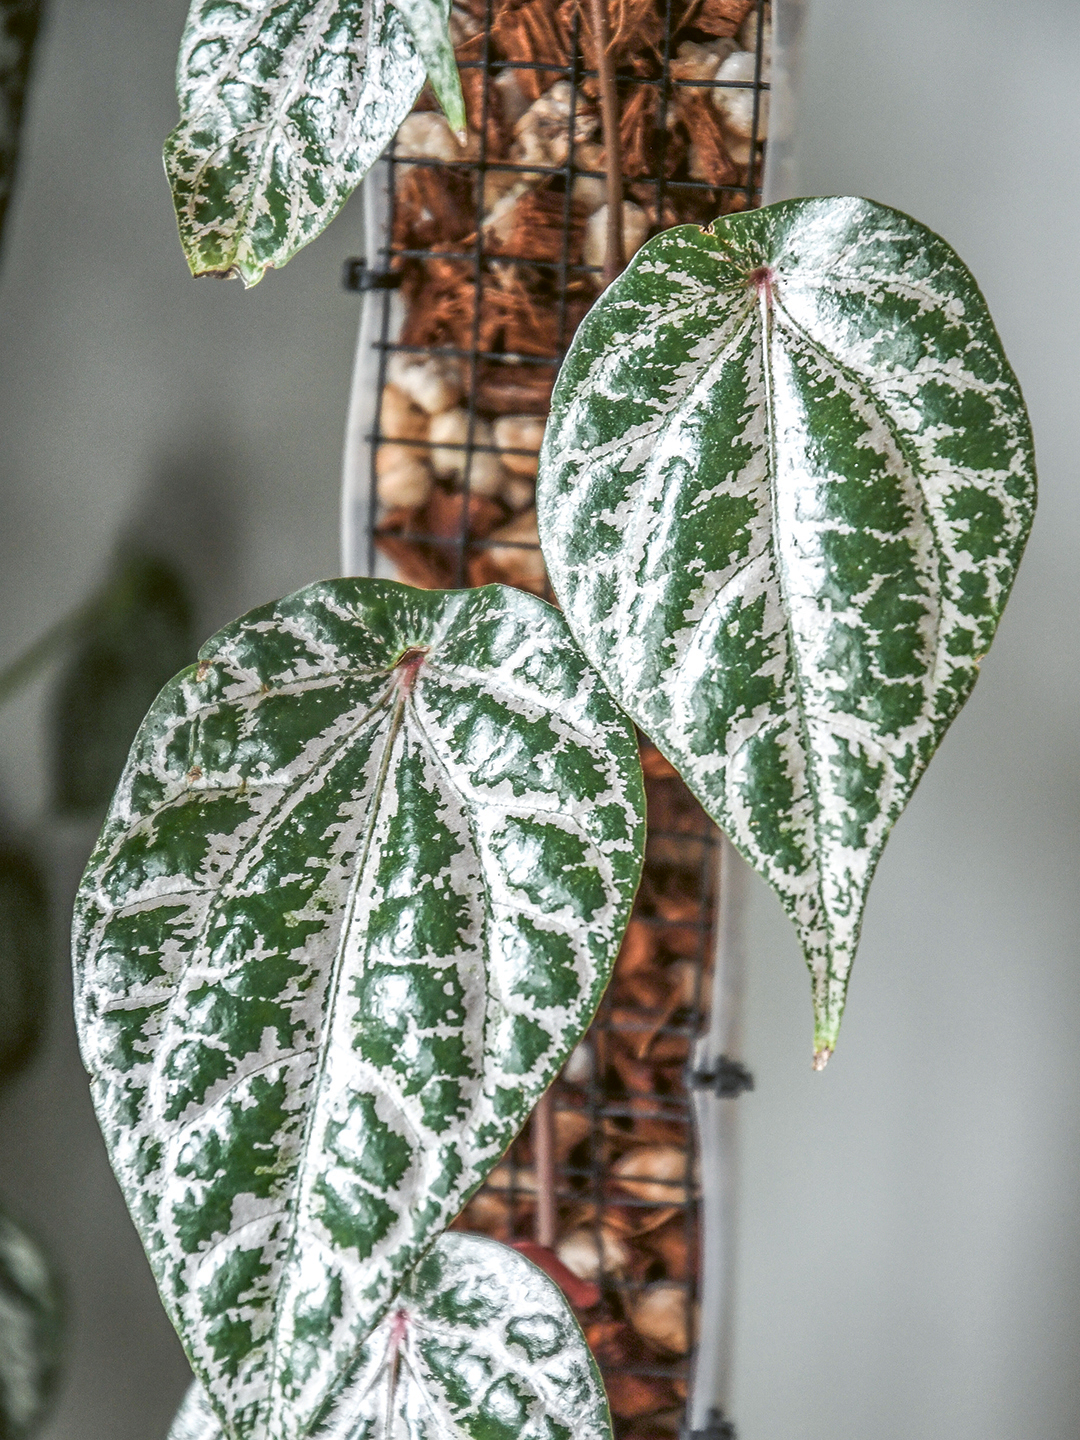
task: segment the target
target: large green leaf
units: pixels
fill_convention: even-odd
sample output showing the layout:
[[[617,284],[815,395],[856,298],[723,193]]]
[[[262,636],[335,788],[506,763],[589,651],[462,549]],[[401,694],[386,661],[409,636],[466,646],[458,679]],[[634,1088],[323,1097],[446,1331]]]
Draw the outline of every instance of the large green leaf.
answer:
[[[451,1233],[442,1235],[405,1282],[391,1312],[363,1345],[347,1387],[332,1406],[318,1435],[335,1440],[610,1440],[610,1420],[600,1377],[576,1320],[560,1290],[543,1272],[515,1251],[482,1237]],[[224,1433],[202,1387],[193,1384],[170,1432],[169,1440],[223,1440]]]
[[[234,1438],[303,1436],[408,1271],[497,1160],[591,1018],[609,975],[640,872],[643,786],[633,732],[550,605],[502,586],[467,592],[422,592],[389,582],[350,579],[317,584],[228,626],[160,696],[142,728],[79,894],[75,930],[78,1016],[83,1049],[109,1151],[176,1326]]]
[[[549,572],[571,628],[622,704],[674,763],[706,808],[777,891],[797,927],[814,980],[816,1065],[824,1065],[835,1044],[867,889],[885,839],[944,732],[970,692],[1004,606],[1032,520],[1035,488],[1032,442],[1022,398],[976,283],[946,242],[899,212],[861,199],[794,200],[699,227],[678,226],[646,244],[580,327],[558,380],[539,470],[540,531]]]
[[[14,183],[18,154],[19,138],[34,46],[41,15],[41,0],[0,0],[0,241],[2,241],[5,218]]]
[[[57,1379],[62,1327],[61,1304],[47,1263],[34,1242],[6,1215],[0,1210],[0,1440],[26,1440],[36,1432],[46,1412]]]
[[[458,109],[450,116],[456,130],[465,120],[447,28],[448,5],[430,0],[403,0],[401,9],[383,0],[194,0],[181,44],[177,83],[182,120],[166,141],[165,160],[184,248],[193,274],[238,275],[247,286],[257,283],[268,267],[282,265],[323,230],[389,142],[423,86],[426,59],[433,61],[440,94],[452,98],[455,85]],[[444,73],[448,53],[454,80]],[[418,54],[417,33],[425,44]]]
[[[0,855],[0,1083],[21,1070],[34,1053],[44,1027],[47,1006],[50,951],[48,891],[38,867],[29,855],[16,850],[1,850]]]
[[[152,556],[135,554],[123,558],[76,630],[76,642],[58,680],[51,713],[51,765],[55,808],[63,814],[99,817],[106,806],[122,771],[134,735],[149,705],[167,680],[191,661],[195,648],[192,605],[185,582],[169,564]]]

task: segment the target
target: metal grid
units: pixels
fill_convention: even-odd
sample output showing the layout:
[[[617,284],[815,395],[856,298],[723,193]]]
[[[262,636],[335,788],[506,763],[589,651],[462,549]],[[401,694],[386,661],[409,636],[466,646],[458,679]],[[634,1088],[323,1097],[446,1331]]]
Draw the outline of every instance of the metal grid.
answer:
[[[554,1182],[560,1235],[570,1228],[591,1229],[599,1262],[599,1303],[579,1313],[613,1396],[621,1384],[624,1400],[613,1407],[618,1440],[658,1440],[677,1429],[687,1388],[689,1356],[654,1344],[605,1344],[604,1336],[623,1336],[640,1296],[659,1282],[680,1287],[688,1334],[693,1332],[698,1221],[695,1135],[682,1074],[705,1018],[717,868],[718,833],[659,755],[643,742],[650,812],[645,876],[615,980],[575,1061],[553,1089],[557,1137],[569,1114],[586,1133],[559,1158]],[[491,87],[502,71],[532,71],[569,85],[568,136],[599,72],[585,67],[581,18],[575,13],[561,63],[507,61],[496,53],[492,35],[498,0],[484,0],[481,56],[462,63],[463,78],[479,76],[478,154],[454,162],[388,152],[390,211],[386,245],[369,258],[360,287],[373,290],[366,303],[379,306],[374,368],[379,397],[395,352],[445,357],[464,366],[468,426],[463,451],[460,526],[452,535],[414,526],[393,533],[441,557],[446,585],[476,583],[478,557],[495,545],[515,544],[468,533],[473,457],[483,453],[530,456],[537,452],[502,448],[477,439],[487,389],[528,376],[548,392],[601,269],[574,258],[572,195],[578,177],[604,178],[603,172],[577,166],[573,142],[560,166],[500,159],[489,152]],[[657,75],[618,69],[620,101],[643,86],[657,90],[654,169],[624,182],[639,197],[648,186],[657,225],[752,207],[760,202],[762,164],[756,138],[764,83],[765,0],[755,0],[758,24],[755,75],[753,81],[681,80],[671,78],[673,48],[697,5],[658,0],[663,26]],[[681,88],[707,90],[723,86],[754,91],[750,165],[741,184],[722,185],[668,173],[669,112]],[[537,177],[550,193],[562,196],[562,251],[553,259],[489,248],[485,240],[485,176],[499,171]],[[435,264],[471,280],[474,308],[469,345],[410,346],[394,334],[393,286]],[[463,179],[475,195],[475,234],[464,243],[426,248],[395,245],[395,199],[403,176],[418,166]],[[504,282],[520,268],[556,323],[548,343],[512,351],[482,348],[484,294],[497,269]],[[482,1228],[509,1242],[533,1239],[536,1212],[534,1146],[528,1128],[458,1223],[467,1229],[478,1205],[503,1216],[502,1224]],[[619,1160],[645,1134],[681,1149],[685,1158],[680,1175],[629,1186],[617,1176]],[[658,953],[653,966],[662,979],[678,961],[693,966],[693,984],[675,1006],[659,984],[654,1004],[643,977],[625,973],[643,936]],[[376,495],[378,449],[388,443],[426,448],[430,441],[380,434],[377,421],[371,449],[368,573],[374,573],[382,529]],[[608,1267],[602,1231],[634,1236],[634,1264]],[[685,1263],[675,1278],[649,1235],[670,1237],[680,1229]]]

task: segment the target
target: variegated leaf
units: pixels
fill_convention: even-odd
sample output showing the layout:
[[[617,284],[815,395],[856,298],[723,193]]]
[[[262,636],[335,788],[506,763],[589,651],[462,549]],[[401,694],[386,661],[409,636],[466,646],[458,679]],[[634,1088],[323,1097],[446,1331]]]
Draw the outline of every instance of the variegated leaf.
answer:
[[[192,1382],[174,1418],[167,1440],[223,1440],[225,1432],[210,1402],[205,1389],[198,1380]]]
[[[38,1430],[51,1398],[58,1373],[62,1321],[60,1301],[48,1265],[35,1243],[6,1215],[0,1211],[0,1436],[5,1440],[26,1440]]]
[[[708,229],[680,226],[648,242],[581,325],[559,377],[540,464],[540,533],[551,579],[574,633],[630,715],[652,737],[745,856],[773,885],[795,923],[813,976],[818,1067],[834,1048],[868,885],[885,839],[940,739],[970,692],[1006,601],[1033,516],[1035,487],[1032,440],[1022,397],[975,281],[946,242],[899,212],[858,199],[795,200],[719,221]]]
[[[361,1348],[354,1371],[340,1397],[334,1401],[317,1432],[321,1440],[610,1440],[610,1420],[602,1383],[582,1333],[561,1291],[544,1273],[515,1251],[482,1237],[449,1233],[440,1237],[407,1280],[388,1315]],[[203,1389],[195,1382],[176,1419],[168,1440],[224,1440],[224,1434]]]
[[[450,33],[447,9],[442,0],[391,0],[406,22],[418,54],[424,65],[428,79],[450,126],[463,145],[467,138],[465,105],[458,68]]]
[[[237,275],[249,286],[257,283],[269,266],[281,266],[325,228],[389,142],[422,88],[426,70],[405,16],[387,0],[194,0],[181,44],[177,84],[182,119],[165,144],[165,160],[184,248],[193,274]],[[449,83],[439,70],[444,94]]]
[[[386,581],[341,580],[315,585],[230,625],[204,648],[200,663],[167,686],[144,722],[79,894],[75,931],[78,1015],[83,1049],[108,1147],[171,1314],[234,1439],[288,1440],[305,1434],[414,1262],[497,1160],[589,1021],[607,981],[638,879],[643,841],[643,789],[633,732],[550,605],[502,586],[467,592],[423,592]]]

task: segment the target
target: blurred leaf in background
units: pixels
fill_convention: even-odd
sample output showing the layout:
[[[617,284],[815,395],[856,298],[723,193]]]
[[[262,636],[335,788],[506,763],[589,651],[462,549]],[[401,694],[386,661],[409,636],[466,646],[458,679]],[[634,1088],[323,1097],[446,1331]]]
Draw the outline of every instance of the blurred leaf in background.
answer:
[[[47,998],[50,945],[47,890],[39,869],[28,854],[15,849],[0,849],[0,1084],[21,1070],[30,1058],[43,1030]]]
[[[58,1378],[62,1330],[62,1308],[52,1271],[35,1242],[0,1210],[0,1440],[24,1440],[36,1433],[45,1415]]]
[[[39,0],[0,0],[0,242],[2,242],[5,216],[13,185],[17,159],[19,136],[34,44],[37,35],[42,7]]]
[[[51,715],[51,764],[54,810],[65,816],[94,816],[104,809],[116,785],[140,722],[166,681],[195,658],[193,608],[188,588],[176,569],[157,557],[130,553],[118,562],[116,572],[81,626],[57,683]]]

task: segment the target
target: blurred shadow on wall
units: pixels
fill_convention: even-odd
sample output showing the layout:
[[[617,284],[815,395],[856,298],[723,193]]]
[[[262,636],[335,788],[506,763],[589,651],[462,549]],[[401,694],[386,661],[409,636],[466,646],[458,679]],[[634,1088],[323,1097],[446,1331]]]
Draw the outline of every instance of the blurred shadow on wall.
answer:
[[[124,539],[132,546],[171,562],[188,582],[194,602],[198,645],[239,613],[243,602],[238,577],[242,528],[237,478],[244,463],[222,419],[203,419],[197,434],[177,435],[160,453],[148,474],[146,486],[124,530]]]
[[[15,1217],[27,1219],[61,1277],[66,1297],[67,1323],[61,1390],[39,1440],[163,1440],[191,1374],[160,1303],[148,1266],[109,1165],[92,1110],[73,1025],[68,938],[73,897],[101,819],[71,820],[48,814],[39,825],[35,846],[48,869],[53,923],[48,1012],[39,1052],[0,1100],[1,1199]],[[115,553],[140,553],[166,562],[185,579],[194,606],[196,646],[235,614],[240,605],[237,581],[239,534],[236,478],[242,463],[223,423],[203,424],[197,436],[177,437],[149,468],[145,487],[116,540]],[[50,702],[54,702],[59,679],[49,676]]]

